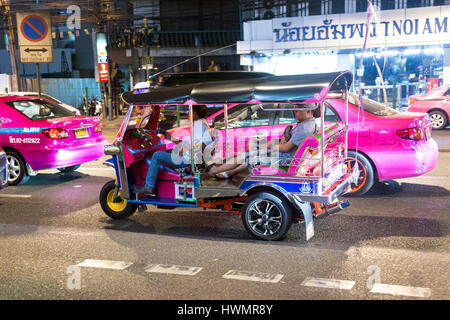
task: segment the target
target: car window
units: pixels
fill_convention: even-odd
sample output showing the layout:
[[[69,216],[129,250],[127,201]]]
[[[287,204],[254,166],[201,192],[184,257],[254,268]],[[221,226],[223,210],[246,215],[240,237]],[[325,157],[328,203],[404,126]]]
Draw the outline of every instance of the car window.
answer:
[[[398,111],[389,107],[387,107],[383,104],[373,100],[365,98],[362,98],[363,106],[364,111],[365,111],[374,115],[379,116],[387,116],[400,113]],[[349,94],[349,103],[350,103],[356,106],[360,107],[360,103],[358,95],[354,94]]]
[[[289,124],[296,123],[297,121],[294,116],[294,114],[292,110],[281,110],[280,112],[279,110],[279,115],[275,121],[276,124]],[[276,107],[279,109],[294,108],[295,106],[291,104],[280,104]]]
[[[325,117],[324,121],[327,122],[340,122],[342,121],[337,113],[332,106],[327,103],[325,103]]]
[[[450,96],[450,89],[448,89],[444,94],[444,96]]]
[[[64,117],[73,116],[73,113],[62,107],[55,104],[50,103],[46,101],[38,100],[20,100],[18,101],[7,102],[8,106],[9,105],[29,118],[33,120],[38,120]]]
[[[280,114],[275,121],[275,124],[290,124],[297,123],[297,121],[292,110],[283,110],[278,113]],[[339,116],[333,107],[332,107],[327,103],[325,103],[325,117],[324,121],[327,122],[340,122],[341,120]],[[291,108],[294,106],[292,105],[280,105],[279,109],[286,108]]]
[[[260,104],[242,104],[234,107],[228,110],[228,128],[238,128],[270,125],[272,119],[275,113],[274,111],[267,111],[262,109]],[[214,121],[214,128],[219,129],[225,129],[224,120],[224,113],[222,113],[216,117]],[[273,108],[273,105],[263,105],[267,108]]]

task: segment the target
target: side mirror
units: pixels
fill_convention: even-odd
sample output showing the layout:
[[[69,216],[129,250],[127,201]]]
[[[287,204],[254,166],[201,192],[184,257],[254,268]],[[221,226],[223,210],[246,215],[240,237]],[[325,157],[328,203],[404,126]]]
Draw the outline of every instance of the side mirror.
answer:
[[[119,155],[121,151],[120,148],[115,145],[105,145],[104,147],[104,151],[105,155],[110,155],[112,156]]]

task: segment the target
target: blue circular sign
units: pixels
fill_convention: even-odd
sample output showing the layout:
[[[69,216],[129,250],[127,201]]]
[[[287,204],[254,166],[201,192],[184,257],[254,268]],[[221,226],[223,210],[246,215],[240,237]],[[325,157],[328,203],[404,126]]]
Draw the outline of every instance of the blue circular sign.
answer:
[[[24,18],[21,24],[21,31],[23,35],[27,40],[35,42],[41,41],[47,37],[48,31],[48,26],[45,20],[41,16],[31,15],[33,16],[28,16]]]

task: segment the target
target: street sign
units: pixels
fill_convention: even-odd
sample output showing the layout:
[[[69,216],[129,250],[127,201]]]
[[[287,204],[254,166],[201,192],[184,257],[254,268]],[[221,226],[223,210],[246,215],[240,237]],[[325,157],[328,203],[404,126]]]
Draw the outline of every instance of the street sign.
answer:
[[[25,12],[25,13],[16,13],[20,56],[21,63],[53,63],[53,55],[52,38],[50,17],[50,13],[43,13]]]
[[[98,63],[99,75],[99,81],[102,82],[108,82],[109,80],[109,69],[107,61],[106,63]]]

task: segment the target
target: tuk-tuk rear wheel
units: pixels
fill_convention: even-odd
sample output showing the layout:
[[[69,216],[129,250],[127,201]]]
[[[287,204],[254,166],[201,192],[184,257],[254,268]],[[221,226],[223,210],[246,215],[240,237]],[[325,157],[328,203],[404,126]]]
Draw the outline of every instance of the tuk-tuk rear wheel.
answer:
[[[291,206],[286,199],[282,198],[271,192],[264,191],[262,192],[258,192],[249,197],[244,206],[242,213],[242,218],[245,229],[254,237],[260,240],[271,241],[282,239],[288,231],[292,223],[292,210]]]
[[[114,219],[124,219],[134,214],[137,208],[136,204],[129,203],[126,199],[122,198],[119,191],[117,195],[116,199],[114,199],[114,195],[116,187],[115,181],[112,180],[105,184],[100,193],[99,200],[102,208],[105,213],[110,217]]]

